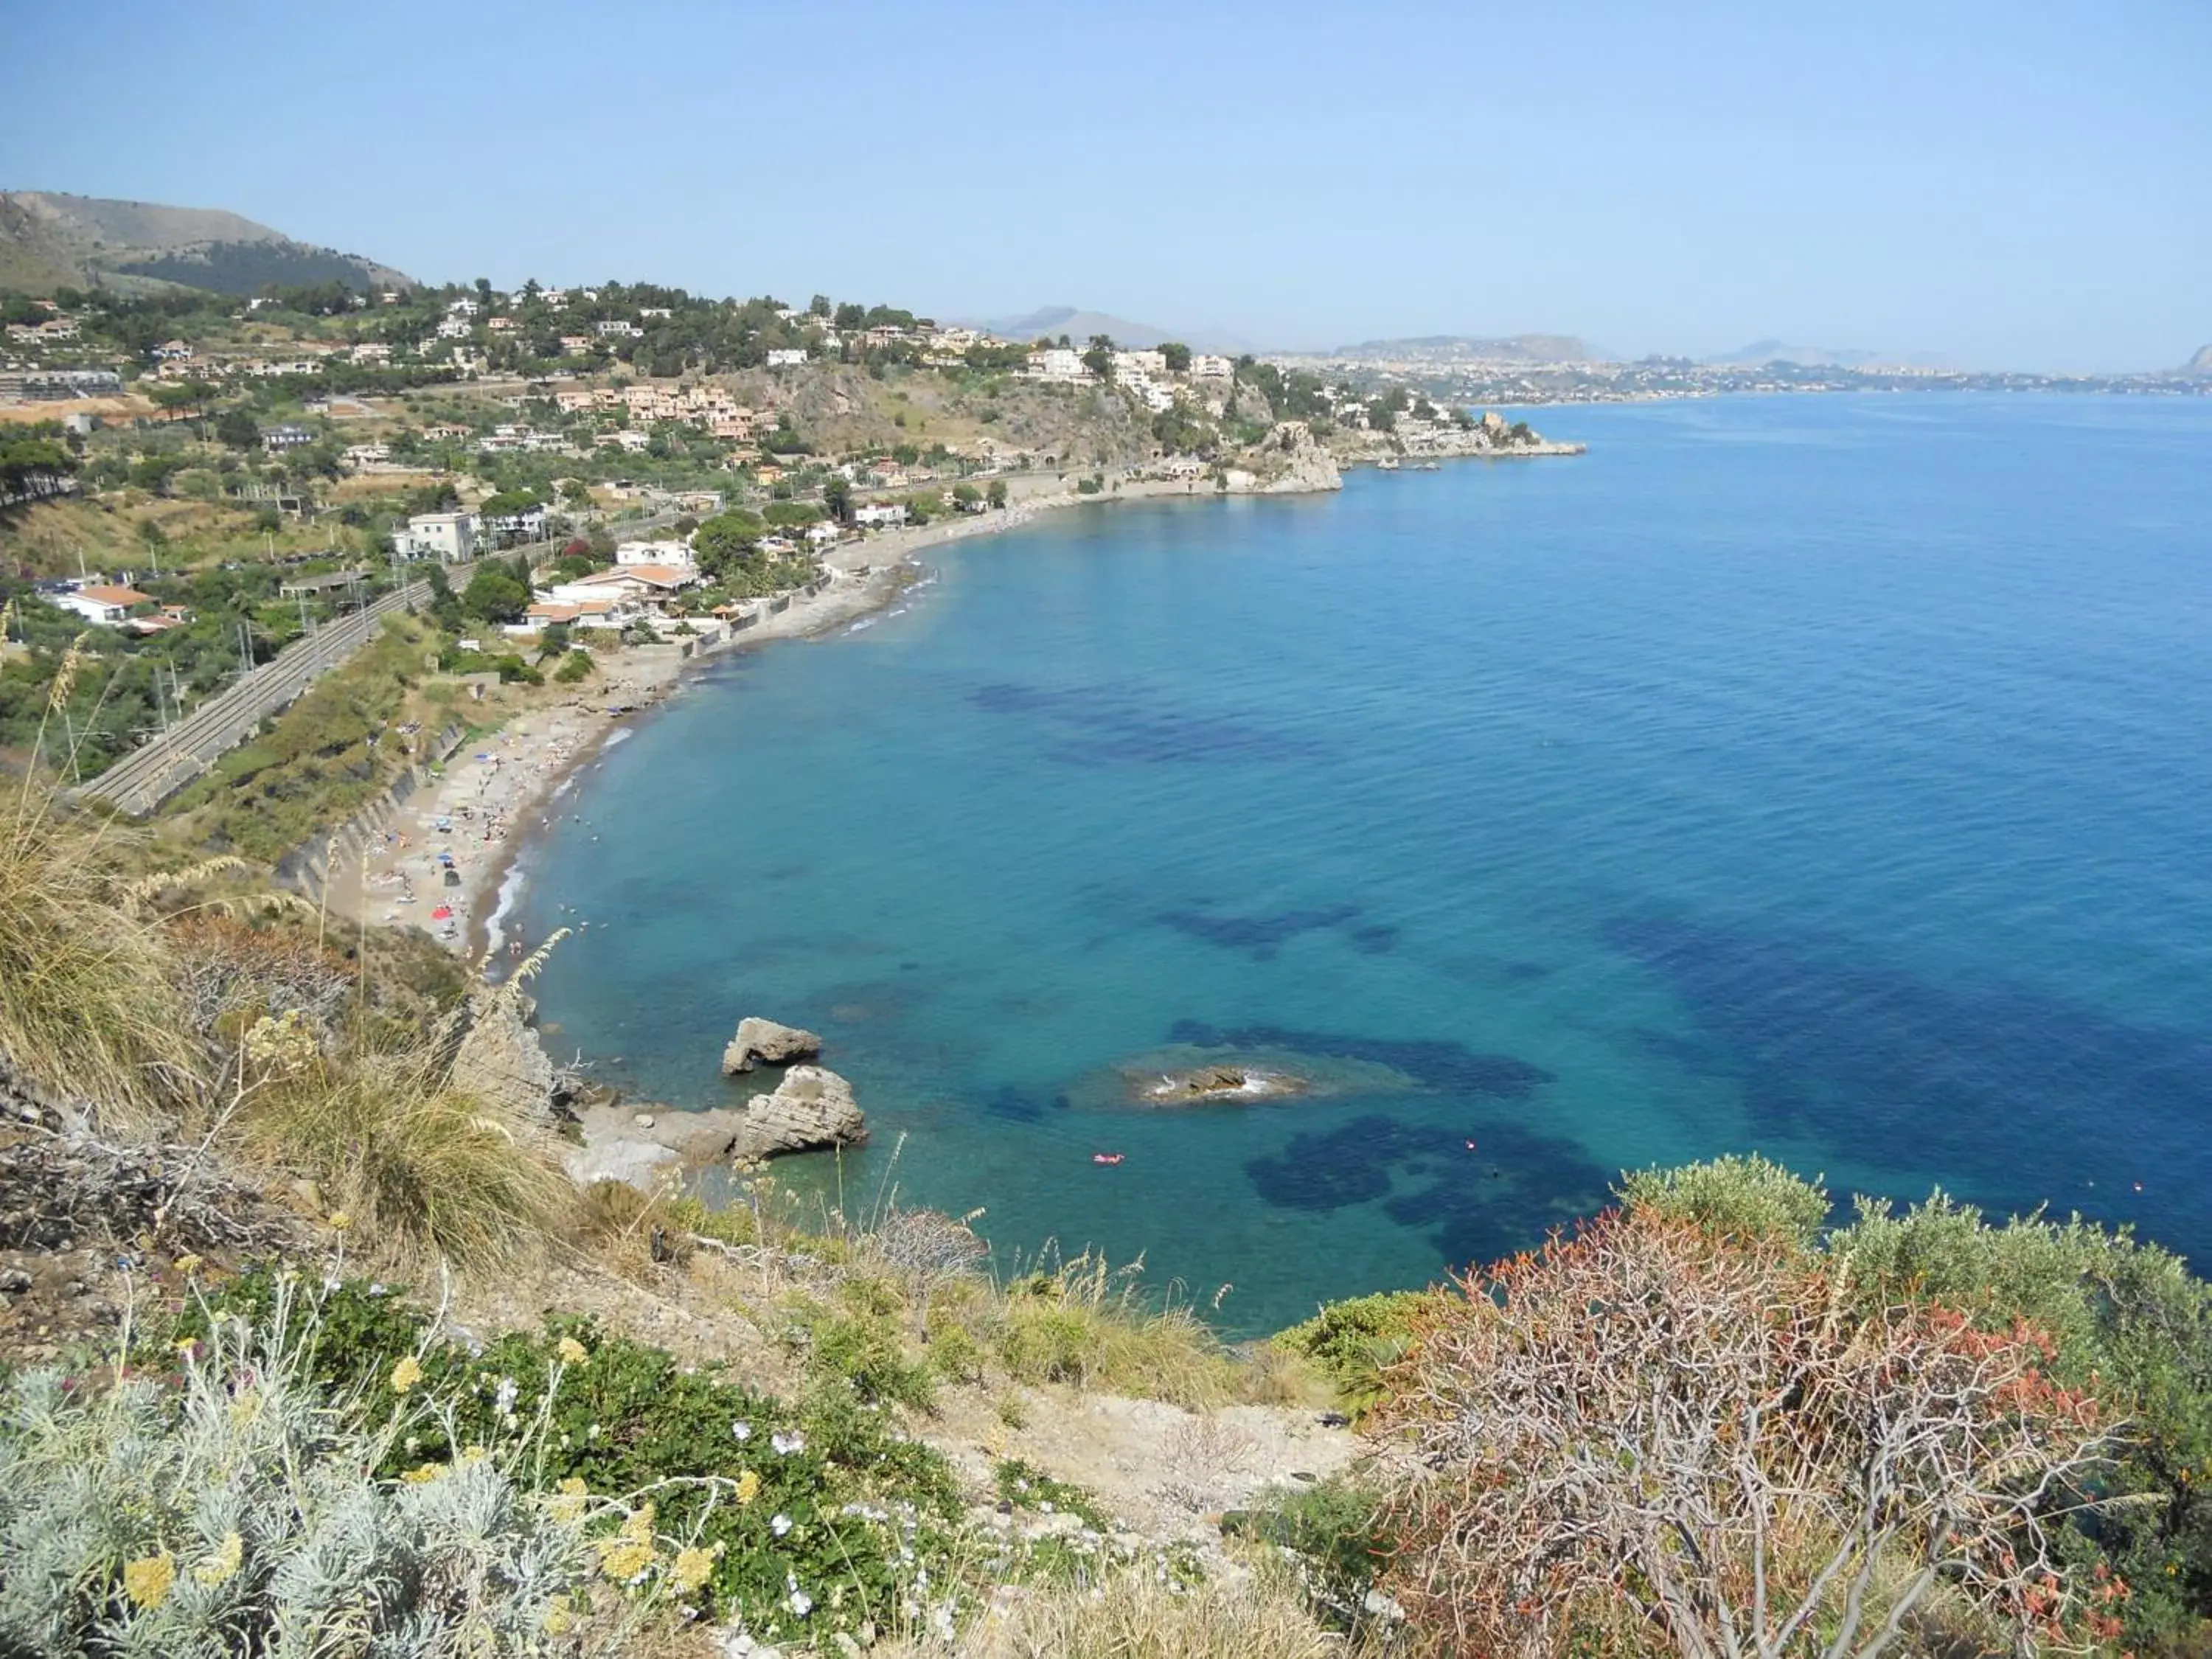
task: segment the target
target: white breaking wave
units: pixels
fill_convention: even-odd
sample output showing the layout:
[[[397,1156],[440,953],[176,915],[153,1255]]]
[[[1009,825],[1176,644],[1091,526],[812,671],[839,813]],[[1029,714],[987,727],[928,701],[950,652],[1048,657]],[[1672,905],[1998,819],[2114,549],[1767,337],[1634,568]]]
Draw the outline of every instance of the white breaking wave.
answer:
[[[504,923],[517,902],[526,883],[526,872],[519,860],[507,872],[499,887],[496,903],[486,923],[487,951],[497,951],[504,942]]]

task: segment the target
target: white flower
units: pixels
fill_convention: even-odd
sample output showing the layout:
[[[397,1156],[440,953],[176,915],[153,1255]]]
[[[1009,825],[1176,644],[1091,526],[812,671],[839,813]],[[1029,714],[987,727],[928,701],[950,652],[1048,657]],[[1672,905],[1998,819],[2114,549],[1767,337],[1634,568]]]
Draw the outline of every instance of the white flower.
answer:
[[[770,1523],[772,1532],[780,1539],[788,1534],[793,1523],[787,1514],[779,1512],[772,1517]]]
[[[744,1442],[750,1438],[752,1431],[750,1423],[742,1420],[732,1422],[732,1430],[733,1438],[739,1442]]]
[[[495,1407],[501,1414],[512,1413],[519,1395],[519,1384],[510,1376],[501,1378],[495,1393]]]
[[[805,1618],[809,1614],[813,1605],[812,1599],[804,1590],[793,1589],[788,1595],[786,1604],[795,1616]]]
[[[794,1431],[777,1431],[771,1436],[771,1446],[780,1455],[790,1455],[804,1450],[805,1443],[803,1434]]]

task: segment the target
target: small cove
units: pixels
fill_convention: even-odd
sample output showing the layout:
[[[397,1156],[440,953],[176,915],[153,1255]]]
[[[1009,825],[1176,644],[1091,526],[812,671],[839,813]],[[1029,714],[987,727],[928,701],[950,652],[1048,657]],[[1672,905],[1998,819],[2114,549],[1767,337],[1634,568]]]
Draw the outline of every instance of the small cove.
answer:
[[[969,1212],[1003,1250],[1095,1244],[1210,1300],[1240,1329],[1280,1325],[1322,1299],[1404,1283],[1522,1246],[1598,1204],[1620,1168],[1757,1147],[1845,1188],[2084,1211],[2212,1255],[2212,892],[2203,854],[2212,588],[2200,547],[2212,500],[2212,410],[2141,401],[1928,395],[1559,409],[1535,418],[1547,435],[1590,442],[1584,459],[1352,476],[1341,496],[1082,508],[933,555],[944,574],[870,625],[721,662],[580,776],[511,908],[526,944],[578,922],[536,987],[558,1041],[637,1097],[690,1106],[728,1097],[714,1062],[738,1018],[757,1012],[820,1030],[876,1127],[869,1149],[783,1167],[863,1206],[892,1175],[903,1200]],[[1117,1067],[1163,1055],[1267,1057],[1342,1083],[1306,1098],[1157,1109],[1109,1086]]]

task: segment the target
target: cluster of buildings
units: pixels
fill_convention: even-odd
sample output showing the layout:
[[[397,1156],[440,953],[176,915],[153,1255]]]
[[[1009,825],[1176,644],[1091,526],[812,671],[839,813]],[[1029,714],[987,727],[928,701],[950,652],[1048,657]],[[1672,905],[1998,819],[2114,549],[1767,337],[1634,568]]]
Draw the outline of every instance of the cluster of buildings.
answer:
[[[752,441],[769,416],[741,404],[722,388],[702,385],[683,389],[641,384],[619,388],[562,388],[552,394],[555,405],[564,415],[617,411],[624,413],[635,428],[662,421],[693,425],[720,439],[741,443]]]
[[[296,355],[276,358],[248,354],[204,355],[187,341],[174,338],[152,349],[155,379],[164,381],[211,381],[310,376],[322,373],[326,363],[332,359],[376,364],[390,362],[390,348],[376,342],[350,348],[300,342],[289,348]]]
[[[521,623],[506,625],[510,635],[534,634],[556,623],[582,629],[621,629],[636,622],[665,616],[678,594],[704,580],[688,544],[683,540],[624,542],[617,547],[614,564],[599,572],[553,583],[541,590]]]
[[[14,323],[7,325],[6,334],[10,343],[34,347],[46,344],[75,342],[79,337],[80,327],[77,319],[56,312],[39,323]]]
[[[1169,368],[1165,354],[1159,349],[1117,349],[1111,353],[1111,375],[1115,383],[1131,391],[1156,413],[1172,406],[1177,378]],[[1031,350],[1023,373],[1024,378],[1048,384],[1085,386],[1097,383],[1099,377],[1086,361],[1087,353],[1067,347],[1040,347]],[[1225,356],[1194,354],[1187,373],[1189,381],[1224,386],[1234,379],[1234,362]]]

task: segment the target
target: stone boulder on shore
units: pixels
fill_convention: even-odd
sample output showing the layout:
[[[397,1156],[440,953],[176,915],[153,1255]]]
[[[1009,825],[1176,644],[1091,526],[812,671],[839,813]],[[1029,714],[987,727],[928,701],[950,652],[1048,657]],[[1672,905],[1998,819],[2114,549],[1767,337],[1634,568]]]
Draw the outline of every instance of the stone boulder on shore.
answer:
[[[750,1159],[858,1143],[867,1139],[865,1118],[846,1079],[818,1066],[795,1066],[773,1092],[758,1095],[744,1103],[694,1111],[605,1103],[586,1107],[578,1115],[583,1140],[566,1158],[570,1175],[580,1184],[615,1179],[651,1193],[689,1168],[733,1159]]]
[[[822,1040],[817,1034],[757,1017],[748,1017],[741,1020],[722,1057],[722,1073],[726,1077],[751,1072],[757,1064],[785,1065],[817,1057],[822,1049]]]
[[[867,1139],[866,1122],[848,1081],[833,1072],[810,1065],[797,1065],[790,1069],[774,1092],[752,1098],[745,1106],[746,1130],[755,1144],[754,1157],[856,1144]]]

